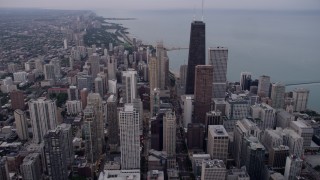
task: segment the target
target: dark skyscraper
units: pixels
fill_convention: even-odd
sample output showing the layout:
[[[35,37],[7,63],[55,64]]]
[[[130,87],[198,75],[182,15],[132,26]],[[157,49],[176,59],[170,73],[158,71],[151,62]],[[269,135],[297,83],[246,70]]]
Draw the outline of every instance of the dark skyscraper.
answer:
[[[189,46],[188,67],[187,77],[186,84],[186,94],[194,94],[195,74],[195,66],[198,65],[205,65],[205,23],[201,21],[193,21],[191,25],[190,43]]]

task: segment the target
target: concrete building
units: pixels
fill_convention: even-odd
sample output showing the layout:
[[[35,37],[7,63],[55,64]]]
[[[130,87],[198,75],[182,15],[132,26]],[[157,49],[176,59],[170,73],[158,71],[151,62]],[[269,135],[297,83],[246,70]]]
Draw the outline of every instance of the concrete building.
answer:
[[[82,108],[81,101],[77,100],[69,101],[69,99],[66,103],[67,111],[68,114],[73,115],[77,115],[82,112]]]
[[[96,77],[94,81],[95,91],[95,93],[99,93],[102,98],[104,95],[105,90],[104,89],[103,81],[101,77]]]
[[[209,61],[209,65],[213,65],[213,75],[212,96],[215,100],[217,98],[224,99],[226,95],[226,86],[227,76],[226,78],[227,71],[228,51],[228,49],[224,47],[216,47],[212,48],[209,48],[209,58],[208,56]]]
[[[61,77],[61,64],[60,59],[56,58],[55,58],[51,60],[50,63],[51,64],[53,65],[54,69],[54,75],[56,80],[60,79]]]
[[[108,141],[110,149],[111,152],[118,151],[119,143],[120,145],[119,134],[119,130],[117,106],[117,101],[116,96],[112,94],[109,97],[107,100],[107,117],[106,117],[108,124],[108,130],[109,134]]]
[[[158,71],[159,86],[156,86],[161,89],[166,89],[164,88],[168,85],[169,79],[169,59],[167,55],[167,51],[164,47],[162,42],[158,42],[156,48],[157,65]]]
[[[259,77],[259,81],[257,94],[261,97],[269,97],[270,89],[270,77],[265,75],[263,75]]]
[[[307,109],[309,94],[310,91],[307,89],[300,88],[298,89],[294,89],[293,92],[293,97],[292,95],[294,102],[294,111],[300,112],[301,111],[305,111]]]
[[[157,58],[155,57],[150,57],[149,64],[148,63],[149,69],[149,79],[150,91],[154,90],[155,88],[159,88],[159,80],[158,76],[159,72],[158,74],[159,68],[157,66]]]
[[[108,74],[108,80],[112,80],[116,79],[117,63],[115,56],[111,55],[113,56],[107,56],[108,64],[107,62]]]
[[[246,137],[253,136],[259,138],[260,138],[261,131],[257,125],[251,121],[247,119],[242,119],[244,120],[237,121],[236,124],[234,132],[234,149],[233,154],[235,161],[237,167],[239,168],[244,165],[241,161],[242,147],[244,142],[244,138]]]
[[[248,117],[249,113],[250,105],[250,100],[242,97],[240,96],[232,96],[232,97],[226,100],[226,104],[225,113],[227,118],[229,119],[240,120],[244,118]]]
[[[245,167],[243,165],[243,167],[239,169],[235,168],[231,169],[227,171],[227,175],[226,180],[250,180],[250,177],[247,172]]]
[[[271,96],[272,104],[271,106],[275,109],[282,109],[284,108],[285,94],[285,85],[284,85],[280,83],[276,83],[272,84]]]
[[[303,150],[303,141],[304,141],[302,137],[295,132],[294,130],[290,129],[284,129],[278,128],[274,131],[279,134],[283,137],[283,145],[288,146],[290,150],[290,154],[294,155],[298,157],[302,157],[304,151]]]
[[[160,89],[158,88],[156,88],[152,90],[150,88],[151,93],[150,91],[151,94],[150,95],[150,112],[152,116],[155,116],[158,112],[160,109]]]
[[[299,120],[295,121],[292,121],[290,124],[290,128],[294,130],[297,134],[303,138],[303,147],[306,148],[311,146],[312,139],[313,133],[314,135],[314,131],[312,127],[312,126],[309,125],[302,120],[297,119]]]
[[[71,101],[75,100],[79,100],[79,91],[76,86],[69,86],[68,93],[68,100],[72,100]]]
[[[121,162],[121,169],[125,170],[132,169],[139,169],[140,167],[140,140],[139,133],[140,135],[139,119],[139,112],[138,112],[134,109],[132,104],[125,104],[123,109],[120,110],[119,115],[120,137]]]
[[[213,76],[213,67],[210,65],[197,65],[195,68],[195,79],[194,100],[194,119],[193,123],[200,123],[204,124],[205,122],[205,114],[211,110],[212,88]]]
[[[183,113],[183,124],[184,128],[187,128],[188,124],[191,123],[192,123],[193,116],[194,104],[194,96],[192,95],[183,95],[181,96],[181,100],[182,104],[181,105]]]
[[[11,106],[12,109],[14,110],[18,109],[23,110],[25,109],[25,106],[24,95],[22,91],[17,91],[13,90],[15,91],[10,92]]]
[[[301,171],[302,167],[303,160],[300,159],[300,158],[293,155],[291,155],[287,157],[285,169],[284,176],[285,180],[293,180],[297,179],[297,176],[300,176]]]
[[[125,86],[124,93],[124,103],[132,103],[133,101],[137,96],[137,71],[132,70],[134,69],[130,69],[127,71],[123,71],[122,74],[122,82]]]
[[[27,81],[27,75],[28,73],[24,71],[19,71],[21,72],[17,72],[13,73],[13,76],[14,82],[18,83],[22,83]]]
[[[206,113],[205,126],[205,137],[207,137],[208,133],[208,126],[211,125],[223,125],[224,123],[224,117],[223,119],[222,114],[219,110],[217,111],[211,111]]]
[[[87,105],[87,100],[88,94],[89,92],[87,88],[83,88],[85,89],[81,89],[80,94],[80,99],[83,110]]]
[[[206,54],[205,33],[205,23],[202,21],[193,21],[191,24],[190,41],[189,45],[188,66],[187,76],[186,83],[186,93],[184,94],[194,94],[195,80],[195,69],[196,65],[202,65],[206,64],[206,57],[205,52]]]
[[[44,72],[45,80],[55,80],[55,76],[54,65],[52,64],[45,64],[44,67]]]
[[[77,86],[79,90],[80,88],[80,90],[85,88],[89,90],[88,91],[94,90],[93,89],[93,83],[94,85],[93,79],[91,75],[82,74],[78,74],[77,77]]]
[[[261,130],[269,129],[273,129],[274,128],[276,124],[275,113],[275,109],[268,105],[263,103],[264,104],[257,104],[253,106],[251,106],[251,114],[253,119],[257,124]]]
[[[200,178],[201,177],[202,165],[202,161],[207,160],[211,160],[210,155],[211,154],[193,154],[191,159],[192,163],[192,166],[193,172],[196,178]]]
[[[19,109],[18,109],[14,111],[14,115],[16,127],[17,131],[16,131],[20,140],[27,140],[29,139],[28,126],[25,112]]]
[[[208,130],[208,138],[207,153],[210,154],[211,158],[213,159],[217,159],[222,160],[226,163],[227,162],[228,154],[229,136],[224,127],[222,126],[224,125],[209,125]]]
[[[271,149],[278,147],[282,145],[283,145],[283,137],[274,130],[270,129],[266,129],[268,130],[265,130],[261,139],[261,141],[268,151],[271,151]]]
[[[285,168],[286,163],[286,159],[289,155],[289,147],[287,146],[281,145],[277,147],[273,147],[273,148],[269,150],[269,156],[268,165],[274,170],[278,172],[283,173]]]
[[[0,180],[8,180],[10,179],[9,175],[8,164],[5,156],[1,157],[0,158]]]
[[[276,112],[276,127],[282,127],[280,128],[284,129],[289,127],[291,122],[295,120],[295,119],[294,115],[291,114],[284,110],[280,110]]]
[[[252,76],[250,72],[241,72],[240,77],[240,84],[241,90],[250,90],[250,88],[251,76]]]
[[[212,160],[206,160],[202,161],[202,167],[201,176],[201,180],[225,180],[226,178],[226,174],[227,172],[226,167],[223,161],[222,160],[214,159]]]
[[[180,68],[180,85],[184,87],[184,89],[186,85],[187,73],[188,65],[184,64],[185,65],[181,65]]]
[[[100,58],[98,54],[97,53],[93,53],[90,57],[89,55],[89,60],[88,60],[90,64],[91,74],[94,80],[97,76],[97,75],[100,71],[100,66],[99,68],[100,62]]]
[[[163,119],[163,150],[167,152],[168,158],[170,158],[175,159],[176,151],[176,117],[174,112],[168,111],[167,111],[164,116]],[[169,161],[168,164],[168,168],[175,168],[175,161],[171,163]]]
[[[41,179],[42,175],[41,169],[41,165],[40,154],[38,153],[32,153],[28,155],[23,159],[22,165],[21,163],[20,168],[20,169],[22,176],[24,180],[37,180]]]
[[[128,179],[129,180],[140,180],[141,173],[139,169],[133,169],[131,170],[104,170],[104,171],[100,173],[98,180],[124,180]]]
[[[50,130],[55,129],[57,125],[57,109],[56,102],[48,99],[42,98],[40,98],[36,100],[30,100],[28,104],[29,104],[30,117],[32,126],[33,134],[33,138],[34,142],[39,143],[43,140],[43,136]]]

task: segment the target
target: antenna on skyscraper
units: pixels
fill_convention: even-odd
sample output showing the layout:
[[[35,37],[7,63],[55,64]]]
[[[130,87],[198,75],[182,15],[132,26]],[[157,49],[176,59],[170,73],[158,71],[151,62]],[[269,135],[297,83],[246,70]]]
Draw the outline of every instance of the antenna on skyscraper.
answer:
[[[204,19],[204,11],[203,13],[204,7],[204,0],[202,0],[202,22]]]
[[[195,21],[195,15],[196,17],[195,12],[195,7],[194,5],[193,12],[194,10],[193,21]]]

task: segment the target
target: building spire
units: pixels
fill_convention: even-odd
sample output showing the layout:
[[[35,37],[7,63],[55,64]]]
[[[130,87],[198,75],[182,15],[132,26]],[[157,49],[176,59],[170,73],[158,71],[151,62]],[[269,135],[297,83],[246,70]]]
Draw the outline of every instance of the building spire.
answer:
[[[204,0],[202,0],[202,19],[200,20],[204,21],[204,11],[203,13],[204,7]]]

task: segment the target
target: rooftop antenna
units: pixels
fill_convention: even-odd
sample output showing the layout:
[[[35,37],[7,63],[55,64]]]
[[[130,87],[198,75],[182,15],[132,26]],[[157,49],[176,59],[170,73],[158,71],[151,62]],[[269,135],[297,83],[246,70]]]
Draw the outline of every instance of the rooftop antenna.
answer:
[[[193,8],[194,13],[193,17],[193,21],[195,21],[196,17],[195,12],[195,4]]]
[[[204,11],[203,13],[204,7],[204,0],[202,0],[202,21],[204,21]]]

